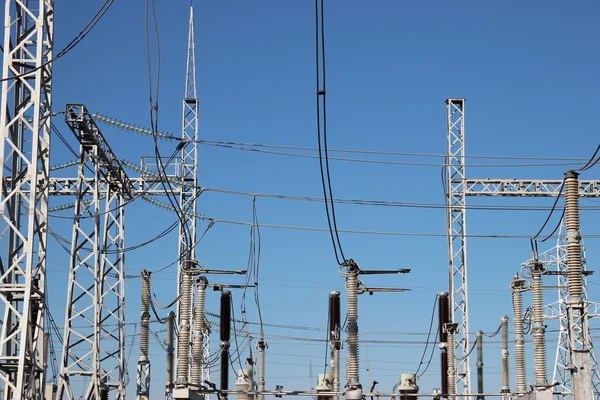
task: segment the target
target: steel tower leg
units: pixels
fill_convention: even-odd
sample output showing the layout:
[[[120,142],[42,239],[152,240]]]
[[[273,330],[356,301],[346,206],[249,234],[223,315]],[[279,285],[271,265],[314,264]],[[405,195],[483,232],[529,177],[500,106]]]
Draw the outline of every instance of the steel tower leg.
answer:
[[[45,380],[43,374],[45,357],[43,353],[47,228],[50,134],[52,59],[54,31],[53,0],[24,1],[6,0],[4,14],[4,49],[2,73],[2,90],[0,97],[0,182],[3,186],[0,195],[0,216],[6,227],[2,228],[3,244],[8,246],[0,267],[0,312],[3,317],[3,324],[0,336],[0,383],[4,388],[3,397],[7,399],[37,399],[41,397]]]
[[[184,280],[181,271],[191,268],[191,262],[196,259],[195,251],[196,233],[197,195],[198,190],[197,173],[198,108],[198,101],[196,91],[195,53],[194,30],[193,7],[190,9],[185,96],[183,102],[182,122],[181,165],[180,178],[182,183],[179,195],[179,207],[181,212],[179,230],[178,254],[179,258],[178,279],[178,295],[184,292],[182,286]],[[179,325],[184,319],[193,325],[192,314],[186,315],[181,315],[181,299],[177,305],[177,310]],[[183,346],[187,349],[185,353],[189,354],[190,342],[180,343],[178,337],[177,344],[178,349]],[[179,349],[177,354],[182,354]]]
[[[467,266],[466,231],[466,211],[465,207],[466,189],[464,136],[464,121],[465,99],[447,99],[447,146],[446,189],[447,234],[449,254],[449,286],[450,320],[457,324],[456,340],[457,378],[457,394],[467,395],[471,393],[470,381],[469,342]]]
[[[98,349],[101,361],[102,378],[105,385],[116,391],[116,399],[125,399],[126,393],[124,384],[126,376],[125,363],[125,334],[124,330],[125,322],[125,291],[124,276],[125,256],[124,252],[125,246],[125,218],[124,211],[125,201],[122,192],[113,190],[111,186],[107,187],[104,213],[103,236],[103,243],[101,255],[99,292],[100,297],[96,305],[99,316],[99,326],[95,327],[99,331],[98,344]]]
[[[71,254],[62,356],[62,362],[57,395],[57,399],[74,398],[70,379],[75,376],[88,376],[92,385],[91,391],[98,400],[100,395],[93,372],[99,370],[99,361],[94,350],[95,332],[93,328],[96,320],[95,309],[95,294],[97,282],[97,273],[100,263],[100,221],[98,216],[100,212],[100,173],[94,162],[97,157],[97,146],[88,147],[81,144],[80,151],[77,186],[78,192],[75,207],[73,232],[71,244]],[[92,171],[91,178],[85,176],[88,171]]]

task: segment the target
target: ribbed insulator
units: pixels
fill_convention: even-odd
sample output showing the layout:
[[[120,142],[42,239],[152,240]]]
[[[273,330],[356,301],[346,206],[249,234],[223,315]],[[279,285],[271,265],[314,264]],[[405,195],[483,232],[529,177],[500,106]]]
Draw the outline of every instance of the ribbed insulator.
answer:
[[[150,317],[149,313],[150,299],[150,276],[145,270],[142,276],[141,301],[141,318],[140,341],[140,360],[148,360],[149,342],[149,321]]]
[[[515,346],[515,365],[516,375],[517,393],[525,393],[527,389],[526,387],[525,356],[524,349],[523,326],[523,317],[522,294],[521,290],[517,288],[518,289],[513,290],[512,298],[513,302]]]
[[[569,294],[572,300],[576,302],[581,301],[582,291],[581,262],[580,227],[579,211],[579,205],[578,180],[576,174],[572,173],[567,175],[565,183],[565,198],[566,216],[567,238],[568,266],[568,284]]]
[[[504,316],[501,320],[501,341],[502,345],[501,349],[502,367],[502,384],[501,393],[510,393],[509,378],[509,361],[508,357],[509,353],[508,348],[508,317]]]
[[[194,326],[192,346],[192,363],[190,383],[198,388],[202,382],[203,350],[204,318],[206,291],[205,292],[207,281],[201,278],[197,285],[196,308],[194,315]]]
[[[334,391],[339,393],[340,389],[340,369],[341,371],[340,364],[340,350],[338,347],[334,347],[333,352],[333,361],[334,367],[332,367],[332,373],[334,373],[333,384],[334,382]]]
[[[447,345],[448,367],[448,395],[455,395],[457,389],[456,382],[457,384],[456,373],[456,339],[454,330],[447,333]]]
[[[358,283],[357,278],[357,270],[353,268],[348,271],[348,274],[346,284],[348,299],[347,321],[348,325],[348,344],[346,368],[346,385],[354,385],[359,384],[359,357],[358,334],[358,322],[357,287]]]
[[[533,308],[534,360],[535,384],[536,387],[547,387],[548,385],[546,376],[547,372],[546,348],[545,339],[545,329],[543,321],[543,300],[542,277],[542,271],[532,271],[532,286]]]
[[[179,323],[179,334],[177,342],[177,380],[176,384],[185,386],[188,382],[189,362],[190,330],[190,318],[192,298],[192,279],[190,274],[185,272],[182,274],[181,291]]]
[[[258,369],[259,367],[258,376],[258,392],[264,392],[266,383],[265,378],[265,370],[266,366],[265,353],[265,343],[262,339],[258,344],[259,352]],[[259,400],[264,400],[265,397],[264,394],[259,395]]]

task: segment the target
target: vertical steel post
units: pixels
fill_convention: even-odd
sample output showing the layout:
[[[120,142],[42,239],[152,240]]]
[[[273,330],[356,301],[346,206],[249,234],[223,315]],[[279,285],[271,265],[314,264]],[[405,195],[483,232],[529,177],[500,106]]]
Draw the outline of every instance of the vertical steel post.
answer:
[[[0,269],[0,313],[3,323],[0,334],[0,384],[5,399],[27,399],[37,397],[45,384],[43,363],[45,358],[43,347],[46,279],[46,253],[47,249],[50,143],[54,30],[54,0],[24,1],[6,0],[4,12],[4,37],[0,102],[0,204],[0,220],[4,225],[0,229],[7,239],[8,247],[3,254],[5,263]]]
[[[455,334],[457,367],[455,376],[458,394],[467,395],[471,393],[470,381],[469,340],[467,260],[466,231],[466,189],[464,132],[465,126],[465,99],[447,99],[447,147],[446,184],[446,211],[447,235],[449,255],[449,278],[450,318],[452,322],[458,324]]]

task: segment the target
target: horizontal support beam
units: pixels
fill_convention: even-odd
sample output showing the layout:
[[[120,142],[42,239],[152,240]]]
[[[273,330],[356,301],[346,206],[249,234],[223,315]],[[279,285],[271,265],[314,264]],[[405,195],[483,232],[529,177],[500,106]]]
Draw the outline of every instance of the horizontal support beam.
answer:
[[[133,188],[133,195],[139,195],[143,194],[150,195],[166,195],[166,193],[161,182],[157,182],[151,177],[149,178],[130,178],[129,180]],[[50,195],[72,196],[77,194],[77,178],[51,178],[49,184]],[[178,195],[179,193],[179,186],[175,183],[171,182],[170,185],[174,193]],[[106,190],[107,181],[102,181],[100,191],[102,192]],[[93,179],[89,178],[89,185],[93,185]]]
[[[478,196],[519,197],[554,197],[559,194],[563,180],[529,180],[507,179],[485,179],[466,179],[466,189],[465,194],[468,196]],[[579,180],[579,195],[582,197],[600,197],[600,181],[596,180]],[[460,183],[459,181],[454,183]]]

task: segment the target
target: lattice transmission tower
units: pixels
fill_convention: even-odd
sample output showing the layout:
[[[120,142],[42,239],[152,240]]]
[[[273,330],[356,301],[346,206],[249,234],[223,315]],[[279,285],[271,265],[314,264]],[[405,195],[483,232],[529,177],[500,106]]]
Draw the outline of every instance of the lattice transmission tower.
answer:
[[[45,382],[44,318],[45,312],[49,163],[50,146],[52,65],[54,34],[54,0],[21,1],[5,0],[2,87],[0,97],[0,181],[2,188],[0,195],[0,217],[4,226],[0,227],[2,243],[8,247],[0,264],[0,310],[3,322],[0,335],[0,381],[5,399],[41,399]]]
[[[71,379],[77,375],[89,378],[85,391],[87,400],[101,400],[110,389],[115,389],[117,399],[125,398],[125,347],[124,249],[124,205],[133,199],[135,189],[92,117],[83,105],[66,105],[65,121],[80,143],[80,150],[72,240],[61,369],[58,390],[58,399],[74,398]]]

